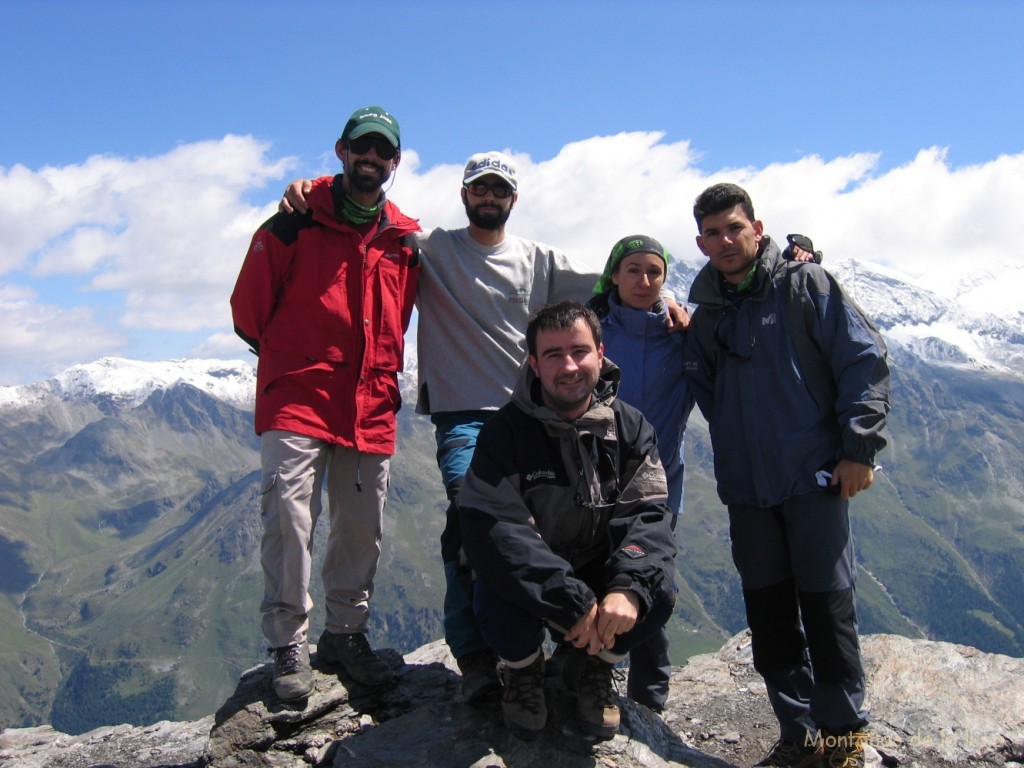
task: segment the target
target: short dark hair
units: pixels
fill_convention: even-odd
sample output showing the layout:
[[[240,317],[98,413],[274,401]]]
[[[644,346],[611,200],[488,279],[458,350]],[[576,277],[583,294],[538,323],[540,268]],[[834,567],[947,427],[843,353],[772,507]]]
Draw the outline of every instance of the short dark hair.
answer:
[[[563,330],[568,330],[573,328],[578,320],[582,319],[590,327],[596,348],[602,344],[602,335],[600,322],[594,311],[579,302],[571,301],[564,301],[558,303],[548,304],[536,312],[529,322],[526,333],[528,353],[533,357],[537,355],[536,342],[538,331]]]
[[[750,221],[755,221],[753,204],[749,195],[744,189],[735,184],[729,183],[719,183],[707,188],[696,198],[693,209],[693,213],[698,227],[698,232],[702,231],[702,222],[705,217],[717,214],[731,209],[739,204]]]

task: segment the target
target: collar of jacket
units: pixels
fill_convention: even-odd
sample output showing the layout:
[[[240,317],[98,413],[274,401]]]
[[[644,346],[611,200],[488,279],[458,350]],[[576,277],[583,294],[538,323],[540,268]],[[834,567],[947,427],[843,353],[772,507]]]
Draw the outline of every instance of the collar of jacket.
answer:
[[[728,296],[722,288],[720,272],[708,263],[701,270],[692,283],[689,298],[690,304],[718,306],[733,304],[737,298]],[[758,269],[752,288],[738,298],[762,297],[771,283],[772,276],[783,259],[779,248],[771,238],[765,235],[762,240],[761,250],[757,258]]]
[[[350,222],[345,221],[342,217],[346,195],[343,184],[343,174],[337,174],[330,185],[332,208],[330,212],[333,218],[350,226],[355,226]],[[380,210],[377,224],[378,228],[382,229],[389,224],[385,195],[382,189],[376,203]]]
[[[354,233],[362,239],[366,239],[354,226],[334,217],[335,205],[335,189],[341,189],[341,173],[325,184],[315,184],[309,197],[309,210],[304,216],[308,217],[319,224],[336,230]],[[378,225],[372,233],[372,239],[385,232],[402,236],[411,234],[421,231],[418,220],[406,215],[392,201],[384,199],[381,214]]]
[[[664,304],[660,299],[650,311],[633,308],[622,304],[617,292],[613,289],[608,298],[608,316],[615,318],[618,322],[629,334],[644,336],[650,326],[664,326],[666,315]]]
[[[555,432],[574,430],[584,425],[592,432],[603,434],[613,428],[614,416],[610,406],[615,399],[621,377],[621,370],[610,359],[604,358],[598,380],[590,406],[586,412],[574,422],[564,420],[542,402],[541,397],[539,380],[527,360],[521,365],[516,385],[511,398],[512,403],[529,416],[547,425],[549,429]]]

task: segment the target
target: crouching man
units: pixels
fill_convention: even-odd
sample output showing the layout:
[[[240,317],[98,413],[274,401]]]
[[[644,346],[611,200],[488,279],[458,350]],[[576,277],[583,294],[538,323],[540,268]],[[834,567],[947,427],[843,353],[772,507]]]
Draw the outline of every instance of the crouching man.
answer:
[[[472,600],[485,638],[501,660],[502,707],[508,726],[527,739],[542,732],[548,716],[544,693],[544,630],[548,627],[565,656],[563,674],[567,686],[575,695],[580,723],[591,735],[608,739],[618,730],[620,715],[612,682],[612,666],[664,626],[674,609],[674,538],[667,506],[667,481],[657,452],[654,430],[638,410],[616,399],[620,370],[603,355],[600,322],[591,310],[573,301],[542,308],[527,325],[528,358],[509,403],[484,425],[458,503],[465,552],[476,575]]]

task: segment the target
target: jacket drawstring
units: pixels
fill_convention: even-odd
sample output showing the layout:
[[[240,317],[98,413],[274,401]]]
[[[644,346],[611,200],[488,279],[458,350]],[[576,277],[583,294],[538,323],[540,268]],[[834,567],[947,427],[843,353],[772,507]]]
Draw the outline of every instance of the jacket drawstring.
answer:
[[[357,457],[355,479],[355,485],[357,492],[362,492],[361,473],[361,462],[362,452],[357,452]]]

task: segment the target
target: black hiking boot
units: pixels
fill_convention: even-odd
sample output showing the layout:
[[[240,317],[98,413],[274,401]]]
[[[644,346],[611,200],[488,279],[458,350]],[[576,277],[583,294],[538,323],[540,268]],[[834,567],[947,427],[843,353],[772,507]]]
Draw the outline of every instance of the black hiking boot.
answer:
[[[496,700],[501,689],[501,683],[497,667],[498,659],[494,652],[486,648],[477,651],[473,651],[457,659],[457,664],[462,676],[461,690],[464,702],[471,705],[480,705],[492,699]]]
[[[867,740],[867,733],[863,731],[850,731],[845,733],[835,734],[828,733],[823,738],[824,751],[821,764],[823,768],[864,768],[865,764],[864,751],[864,746]]]
[[[793,768],[822,768],[821,756],[821,745],[817,741],[810,745],[804,745],[797,742],[788,741],[780,738],[773,746],[765,758],[755,764],[754,768],[766,767]]]
[[[582,650],[571,648],[566,658],[563,670],[563,678],[567,687],[576,694],[579,721],[587,733],[602,740],[611,739],[618,730],[621,717],[613,684],[613,665]]]
[[[291,701],[305,697],[312,691],[314,684],[307,643],[303,642],[277,648],[269,649],[274,655],[273,688],[278,698],[284,701]]]
[[[501,700],[501,704],[506,724],[513,733],[527,740],[534,739],[542,733],[547,721],[547,709],[544,690],[544,656],[541,650],[533,662],[524,668],[514,669],[504,664],[500,665],[503,690]]]
[[[318,658],[329,664],[341,666],[354,681],[369,686],[380,686],[395,681],[394,673],[388,663],[373,651],[364,633],[337,634],[324,630],[318,642],[317,651]]]

